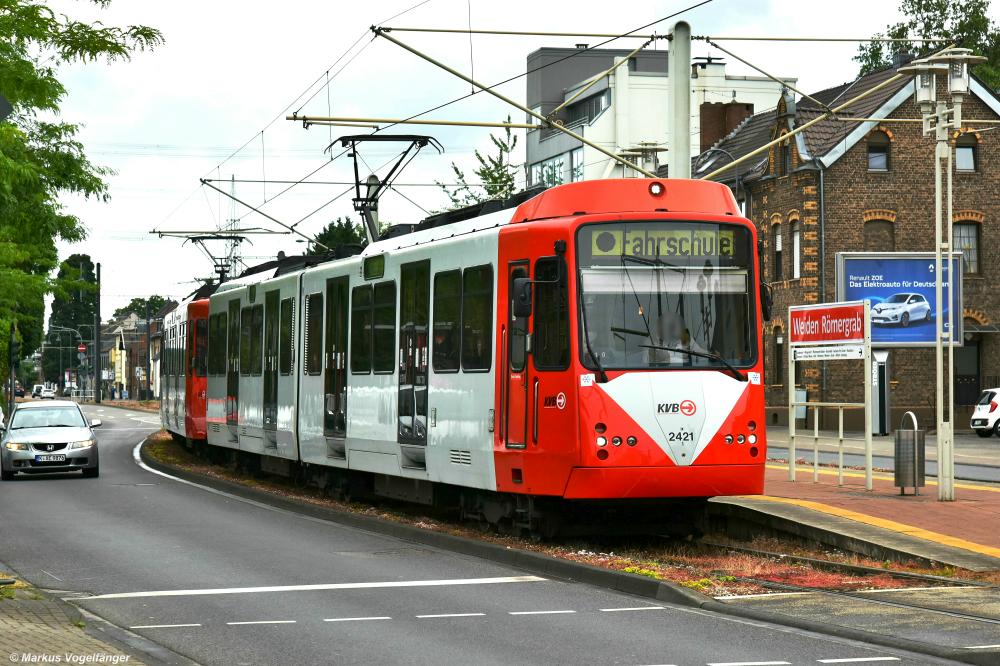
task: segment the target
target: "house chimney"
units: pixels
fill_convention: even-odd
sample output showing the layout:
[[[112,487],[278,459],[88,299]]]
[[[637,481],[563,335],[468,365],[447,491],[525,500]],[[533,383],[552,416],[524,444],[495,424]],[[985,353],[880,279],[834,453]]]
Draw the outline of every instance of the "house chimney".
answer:
[[[907,52],[897,52],[893,54],[893,65],[894,69],[898,69],[913,61],[915,57],[913,53]]]
[[[719,102],[713,103],[706,102],[701,104],[699,111],[700,117],[700,151],[703,152],[714,145],[731,132],[747,117],[753,114],[754,110],[753,104],[736,102],[724,103]]]

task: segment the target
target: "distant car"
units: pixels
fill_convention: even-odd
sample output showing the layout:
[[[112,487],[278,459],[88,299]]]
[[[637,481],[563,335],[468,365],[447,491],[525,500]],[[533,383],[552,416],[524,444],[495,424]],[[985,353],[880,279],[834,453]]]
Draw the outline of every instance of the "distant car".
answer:
[[[88,421],[77,404],[70,401],[55,401],[50,403],[32,402],[18,403],[0,440],[0,480],[11,481],[19,472],[28,474],[79,471],[86,477],[97,477],[99,473],[99,460],[97,442],[93,429],[102,425],[100,420]]]
[[[44,384],[34,384],[32,391],[32,397],[34,398],[40,396],[41,392],[44,388]]]
[[[916,321],[930,321],[932,317],[930,304],[922,294],[916,293],[897,293],[871,308],[871,320],[873,325],[899,325],[905,327]]]
[[[970,425],[980,437],[989,437],[994,434],[1000,435],[1000,388],[990,388],[982,391],[971,418]]]
[[[14,392],[15,397],[24,397],[25,393],[24,388],[20,386],[16,386]]]
[[[40,393],[40,399],[55,399],[56,395],[55,389],[51,388],[43,388]]]

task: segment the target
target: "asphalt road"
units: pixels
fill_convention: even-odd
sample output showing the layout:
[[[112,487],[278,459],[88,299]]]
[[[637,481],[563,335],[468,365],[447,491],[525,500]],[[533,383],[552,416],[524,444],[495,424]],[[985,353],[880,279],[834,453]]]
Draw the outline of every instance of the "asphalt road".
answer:
[[[101,478],[33,477],[0,483],[0,560],[37,586],[59,592],[86,610],[195,661],[206,664],[452,663],[639,664],[778,664],[891,662],[940,663],[933,659],[821,635],[663,604],[581,584],[537,578],[515,569],[264,506],[165,478],[138,467],[132,455],[137,442],[158,427],[156,415],[111,408],[86,408],[89,416],[105,420],[100,432]]]

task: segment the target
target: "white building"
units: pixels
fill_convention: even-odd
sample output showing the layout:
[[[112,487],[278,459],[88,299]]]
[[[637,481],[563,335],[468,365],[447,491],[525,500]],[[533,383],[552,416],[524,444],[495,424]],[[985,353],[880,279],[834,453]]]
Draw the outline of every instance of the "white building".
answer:
[[[666,51],[643,51],[627,60],[628,51],[541,48],[528,56],[528,106],[546,116],[569,99],[574,100],[556,113],[569,129],[654,173],[666,161],[665,153],[671,143],[669,118],[671,110]],[[692,65],[691,134],[692,158],[733,130],[745,117],[777,105],[783,85],[765,77],[727,75],[725,63],[715,58],[699,59]],[[587,179],[640,176],[604,154],[554,129],[528,130],[526,156],[528,185],[551,184]],[[616,62],[618,66],[609,74],[602,76],[580,95],[580,91]],[[797,79],[785,77],[784,82],[794,86]]]

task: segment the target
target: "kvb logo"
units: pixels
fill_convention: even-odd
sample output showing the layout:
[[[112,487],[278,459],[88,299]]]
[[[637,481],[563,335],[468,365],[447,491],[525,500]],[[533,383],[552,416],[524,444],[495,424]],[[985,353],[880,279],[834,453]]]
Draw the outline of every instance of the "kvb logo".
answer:
[[[657,414],[675,414],[679,413],[685,416],[692,416],[696,411],[696,404],[691,400],[685,400],[679,403],[657,403]]]

